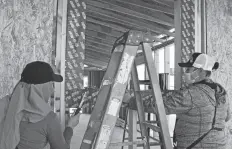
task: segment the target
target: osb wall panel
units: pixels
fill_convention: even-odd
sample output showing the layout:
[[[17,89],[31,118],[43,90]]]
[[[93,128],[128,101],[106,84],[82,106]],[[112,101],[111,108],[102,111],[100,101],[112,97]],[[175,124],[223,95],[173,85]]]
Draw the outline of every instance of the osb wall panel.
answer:
[[[14,84],[20,79],[20,75],[24,66],[28,63],[35,60],[40,60],[48,62],[51,62],[52,40],[53,12],[53,0],[2,0],[0,3],[0,98],[10,93],[13,88]]]
[[[207,0],[207,53],[211,55],[216,57],[220,64],[219,70],[214,73],[213,74],[213,79],[222,84],[226,89],[228,93],[229,97],[228,97],[231,101],[232,103],[232,1],[230,0]],[[231,130],[232,128],[232,123],[230,122],[229,126]],[[228,148],[232,148],[232,145],[231,147]],[[231,107],[232,109],[232,104]]]

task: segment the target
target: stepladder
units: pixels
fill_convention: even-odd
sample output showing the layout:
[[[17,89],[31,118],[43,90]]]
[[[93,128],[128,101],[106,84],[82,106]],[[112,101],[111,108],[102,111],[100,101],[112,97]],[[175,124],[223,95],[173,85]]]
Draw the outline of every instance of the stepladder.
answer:
[[[163,103],[162,96],[158,80],[157,71],[156,73],[155,65],[153,61],[152,52],[150,44],[154,41],[153,37],[149,34],[138,31],[128,31],[124,35],[117,39],[113,47],[111,58],[110,60],[98,94],[96,103],[93,110],[86,130],[82,141],[80,149],[107,149],[111,146],[129,146],[134,149],[139,145],[146,149],[150,149],[149,134],[148,136],[147,127],[159,133],[159,141],[154,144],[159,146],[163,149],[171,149],[172,145],[167,123],[166,115]],[[134,140],[127,142],[111,143],[112,134],[118,118],[119,111],[122,105],[123,99],[128,83],[130,75],[132,79],[135,99],[136,101],[138,116],[138,121],[140,128],[141,135],[140,140]],[[155,104],[154,107],[156,111],[157,125],[153,125],[145,120],[145,114],[141,98],[137,71],[135,61],[136,56],[138,52],[143,53],[149,76],[151,84],[152,92],[153,99]]]

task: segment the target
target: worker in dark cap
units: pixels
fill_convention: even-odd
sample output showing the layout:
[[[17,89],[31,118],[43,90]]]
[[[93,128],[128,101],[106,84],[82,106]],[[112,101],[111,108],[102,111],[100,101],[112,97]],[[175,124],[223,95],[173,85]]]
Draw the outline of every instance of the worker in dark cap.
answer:
[[[21,75],[21,79],[14,89],[9,101],[8,107],[5,112],[5,116],[1,127],[2,132],[0,132],[0,149],[41,149],[45,147],[49,142],[51,149],[70,149],[70,143],[73,133],[73,129],[79,122],[80,113],[70,118],[64,132],[62,132],[61,125],[56,115],[48,104],[48,101],[54,91],[54,82],[63,82],[63,76],[54,73],[53,70],[49,64],[44,62],[39,61],[35,61],[26,65]]]
[[[227,134],[225,128],[225,124],[230,118],[230,111],[229,100],[227,96],[226,90],[219,84],[210,79],[211,73],[219,67],[219,63],[214,60],[213,58],[206,54],[200,53],[193,53],[191,57],[188,62],[184,63],[179,63],[179,66],[185,68],[184,77],[184,81],[187,85],[178,90],[170,91],[163,94],[163,101],[166,112],[166,114],[177,114],[177,120],[174,133],[175,135],[175,147],[178,149],[192,149],[190,148],[199,149],[226,149],[227,141]],[[144,102],[145,110],[150,111],[157,111],[154,109],[155,105],[154,99],[149,101]],[[131,109],[136,109],[136,105],[134,100],[130,100],[129,104]]]

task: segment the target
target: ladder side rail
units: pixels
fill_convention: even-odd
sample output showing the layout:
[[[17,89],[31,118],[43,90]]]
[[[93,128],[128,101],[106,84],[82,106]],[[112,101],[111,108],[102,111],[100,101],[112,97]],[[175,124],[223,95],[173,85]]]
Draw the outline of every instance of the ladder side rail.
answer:
[[[117,72],[116,76],[110,95],[110,99],[107,105],[107,107],[100,130],[97,136],[96,142],[94,144],[94,149],[107,149],[109,146],[114,128],[116,123],[117,118],[122,102],[125,92],[127,85],[128,79],[131,72],[131,69],[134,62],[137,51],[138,46],[134,46],[126,45],[123,52],[122,59],[121,59],[119,68]]]
[[[106,103],[108,102],[109,98],[109,94],[111,90],[111,84],[116,73],[118,69],[119,63],[122,56],[122,52],[119,52],[123,50],[123,46],[121,45],[118,46],[116,46],[117,49],[113,52],[109,63],[105,74],[103,78],[99,92],[97,96],[97,99],[94,107],[86,130],[83,138],[82,141],[80,149],[91,149],[95,139],[97,133],[98,133],[103,115],[102,113],[105,111],[106,107]]]
[[[172,145],[168,127],[167,122],[166,114],[163,102],[162,94],[160,88],[157,76],[158,75],[154,75],[157,74],[155,67],[154,61],[152,55],[152,51],[150,45],[147,43],[143,43],[142,45],[142,49],[144,53],[145,58],[145,62],[147,66],[149,77],[151,82],[153,98],[151,99],[155,100],[155,107],[158,112],[157,111],[157,116],[159,120],[162,136],[161,134],[162,142],[162,147],[164,147],[164,149],[171,149],[172,147]]]
[[[142,139],[145,139],[146,143],[145,145],[144,143],[144,149],[150,149],[149,143],[149,139],[148,134],[146,127],[143,123],[144,121],[145,123],[145,115],[144,108],[140,92],[139,92],[140,90],[138,76],[137,67],[136,69],[136,64],[134,63],[132,70],[132,77],[134,93],[137,107],[139,122],[141,132],[141,136],[145,138]],[[141,45],[140,46],[141,48]]]

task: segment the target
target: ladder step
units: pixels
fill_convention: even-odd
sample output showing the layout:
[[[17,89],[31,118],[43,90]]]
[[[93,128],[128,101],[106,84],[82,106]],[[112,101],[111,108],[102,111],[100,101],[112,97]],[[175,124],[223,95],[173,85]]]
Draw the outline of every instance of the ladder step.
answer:
[[[161,132],[161,131],[160,127],[150,124],[152,123],[142,122],[144,125],[148,127],[157,132]]]
[[[139,84],[146,85],[150,85],[151,84],[150,80],[139,80]]]
[[[155,141],[159,142],[160,140],[151,136],[149,136],[147,137]],[[121,128],[128,133],[129,133],[129,130],[124,128]],[[141,131],[139,130],[136,131],[139,133],[141,133]],[[137,139],[142,139],[139,137],[137,137]],[[126,140],[129,138],[124,138]]]
[[[110,143],[111,148],[113,146],[126,146],[133,145],[137,144],[137,147],[143,147],[143,143],[144,144],[147,142],[145,141],[136,141],[132,142],[124,142]],[[162,144],[158,142],[150,142],[149,145],[152,146],[159,146]]]
[[[155,140],[153,141],[159,142],[160,140],[150,136],[149,137],[148,135],[149,139]],[[137,137],[137,139],[142,139],[144,137]],[[128,140],[130,138],[124,138],[124,140]],[[139,132],[139,131],[138,130],[138,132]]]
[[[146,121],[146,123],[158,124],[157,123],[159,122],[157,121]],[[137,124],[139,124],[139,121],[137,121]]]
[[[151,142],[150,141],[149,146],[161,146],[163,144],[156,142]],[[143,147],[143,145],[142,144],[138,144],[137,147]]]
[[[135,145],[135,144],[143,146],[144,143],[145,145],[146,141],[140,140],[142,141],[127,142],[122,142],[114,143],[110,143],[110,146],[124,146]]]

